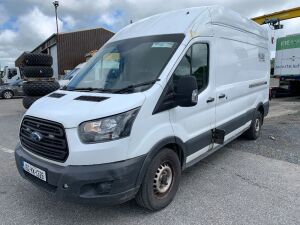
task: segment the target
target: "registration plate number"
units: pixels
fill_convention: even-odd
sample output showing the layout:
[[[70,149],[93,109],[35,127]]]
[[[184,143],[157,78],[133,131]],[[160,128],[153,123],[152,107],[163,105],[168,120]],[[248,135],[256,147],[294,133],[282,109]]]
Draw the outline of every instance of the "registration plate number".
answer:
[[[44,181],[46,181],[46,172],[28,163],[24,161],[23,162],[23,169],[30,174]]]

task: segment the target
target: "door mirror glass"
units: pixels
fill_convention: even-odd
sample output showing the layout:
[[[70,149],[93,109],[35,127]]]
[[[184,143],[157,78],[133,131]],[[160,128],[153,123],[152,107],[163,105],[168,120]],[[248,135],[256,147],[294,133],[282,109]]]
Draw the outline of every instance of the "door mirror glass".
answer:
[[[177,105],[183,107],[189,107],[194,106],[197,104],[198,100],[198,92],[197,81],[195,77],[194,76],[186,75],[188,76],[183,76],[179,79],[177,84],[174,90],[175,92],[175,100]]]

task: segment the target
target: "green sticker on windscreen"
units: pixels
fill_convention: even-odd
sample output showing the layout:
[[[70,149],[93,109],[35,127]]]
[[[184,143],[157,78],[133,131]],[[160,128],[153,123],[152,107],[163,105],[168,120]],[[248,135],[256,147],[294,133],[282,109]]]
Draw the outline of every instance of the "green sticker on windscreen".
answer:
[[[152,48],[172,48],[174,44],[174,42],[155,42],[152,44]]]

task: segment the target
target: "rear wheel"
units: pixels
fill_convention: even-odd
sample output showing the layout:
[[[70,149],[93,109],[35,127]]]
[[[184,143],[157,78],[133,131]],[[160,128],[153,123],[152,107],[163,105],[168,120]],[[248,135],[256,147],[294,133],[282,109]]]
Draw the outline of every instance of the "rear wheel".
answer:
[[[261,134],[262,121],[263,115],[258,111],[256,111],[254,118],[252,121],[250,128],[245,132],[245,136],[250,139],[252,140],[256,140]]]
[[[179,159],[177,154],[173,150],[165,148],[160,151],[154,158],[147,171],[139,191],[136,197],[136,200],[139,205],[150,210],[154,211],[159,210],[165,207],[170,204],[175,196],[179,186],[181,174],[181,167]]]
[[[11,99],[14,95],[12,91],[8,90],[4,91],[2,94],[2,98],[7,99]]]

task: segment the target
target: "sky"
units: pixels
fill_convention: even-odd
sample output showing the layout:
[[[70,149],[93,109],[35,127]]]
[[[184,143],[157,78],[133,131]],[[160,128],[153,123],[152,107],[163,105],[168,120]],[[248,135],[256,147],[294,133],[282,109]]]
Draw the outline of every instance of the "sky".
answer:
[[[228,7],[236,11],[249,18],[277,11],[300,6],[300,0],[212,0],[208,1],[200,0],[60,0],[58,9],[59,27],[59,32],[66,32],[98,27],[102,27],[115,32],[119,30],[130,23],[130,20],[136,21],[143,18],[159,13],[176,9],[216,4]],[[9,66],[13,66],[16,58],[24,51],[30,51],[51,35],[56,32],[55,11],[51,0],[0,0],[0,67]],[[300,18],[283,21],[284,29],[276,31],[272,31],[265,25],[269,32],[270,36],[279,37],[300,32]],[[272,48],[274,56],[274,44]]]

